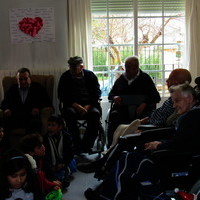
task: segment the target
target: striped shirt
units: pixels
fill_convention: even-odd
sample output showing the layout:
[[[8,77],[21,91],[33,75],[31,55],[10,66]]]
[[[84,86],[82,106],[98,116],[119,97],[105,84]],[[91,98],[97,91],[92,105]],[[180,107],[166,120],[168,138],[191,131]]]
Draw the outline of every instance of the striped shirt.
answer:
[[[149,123],[154,125],[161,126],[165,125],[166,123],[167,118],[171,115],[172,115],[175,110],[175,108],[173,108],[173,103],[171,97],[169,97],[163,104],[162,106],[153,111],[150,117]]]

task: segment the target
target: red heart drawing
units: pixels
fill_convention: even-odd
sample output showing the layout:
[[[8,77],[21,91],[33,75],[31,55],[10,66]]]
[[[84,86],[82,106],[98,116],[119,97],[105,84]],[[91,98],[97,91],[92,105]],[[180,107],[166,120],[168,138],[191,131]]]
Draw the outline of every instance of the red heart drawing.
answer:
[[[32,36],[32,37],[36,37],[36,36],[40,30],[43,26],[43,22],[42,18],[39,17],[31,18],[26,17],[24,18],[18,23],[19,29],[23,32]]]

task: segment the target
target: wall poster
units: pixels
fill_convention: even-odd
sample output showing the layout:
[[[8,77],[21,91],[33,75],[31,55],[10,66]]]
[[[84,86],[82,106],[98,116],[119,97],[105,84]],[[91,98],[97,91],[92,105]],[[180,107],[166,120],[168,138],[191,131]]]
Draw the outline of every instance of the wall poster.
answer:
[[[54,12],[54,8],[49,8],[43,7],[45,8],[11,8],[9,12],[10,28],[11,43],[21,43],[42,42],[55,42],[55,27]]]

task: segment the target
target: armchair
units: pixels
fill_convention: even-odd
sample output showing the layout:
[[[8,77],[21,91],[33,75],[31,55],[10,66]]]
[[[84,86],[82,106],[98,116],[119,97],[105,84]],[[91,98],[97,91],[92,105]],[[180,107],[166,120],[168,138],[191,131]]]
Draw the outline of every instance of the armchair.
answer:
[[[31,78],[32,81],[41,84],[46,90],[51,100],[53,99],[54,80],[54,76],[52,75],[32,75]],[[52,107],[51,109],[47,108],[43,108],[40,114],[40,115],[42,126],[41,135],[45,134],[47,130],[47,121],[50,115],[51,115],[54,113],[54,109]],[[15,129],[11,131],[10,143],[11,145],[16,143],[25,133],[25,129],[21,129],[21,128],[19,129]],[[16,83],[16,77],[5,76],[2,81],[2,84],[4,95],[12,85]],[[3,116],[3,112],[1,109],[0,115],[1,119]]]

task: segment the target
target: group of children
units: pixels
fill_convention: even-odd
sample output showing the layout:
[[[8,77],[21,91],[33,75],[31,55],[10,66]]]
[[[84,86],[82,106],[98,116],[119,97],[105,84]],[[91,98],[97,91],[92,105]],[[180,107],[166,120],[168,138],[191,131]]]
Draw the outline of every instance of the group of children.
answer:
[[[75,161],[73,155],[71,138],[65,129],[65,125],[63,119],[57,116],[51,116],[48,121],[48,131],[46,135],[42,137],[40,134],[29,134],[23,137],[15,149],[11,149],[1,153],[1,149],[3,142],[3,135],[4,137],[3,129],[0,129],[0,200],[14,200],[18,199],[27,200],[43,200],[47,194],[53,190],[64,189],[68,187],[72,178],[73,178],[72,174],[75,170]]]

